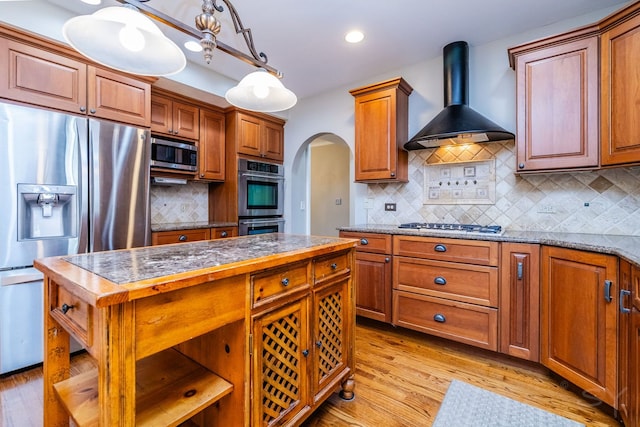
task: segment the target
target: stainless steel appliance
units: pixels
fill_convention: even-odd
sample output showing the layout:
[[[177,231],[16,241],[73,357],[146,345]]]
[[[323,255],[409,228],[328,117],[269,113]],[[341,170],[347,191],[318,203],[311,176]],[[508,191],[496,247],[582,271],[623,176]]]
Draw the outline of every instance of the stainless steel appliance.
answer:
[[[284,211],[283,203],[284,199],[284,171],[282,165],[270,163],[254,161],[245,159],[238,159],[238,215],[240,218],[253,217],[282,216]]]
[[[502,234],[502,227],[497,225],[490,225],[484,226],[476,224],[431,223],[425,223],[413,222],[411,223],[405,223],[398,226],[400,228],[433,231],[459,232],[462,233],[477,233]]]
[[[191,172],[195,173],[197,170],[197,146],[191,144],[154,137],[151,140],[151,160],[150,167],[155,168]]]
[[[0,103],[0,199],[4,205],[0,212],[0,374],[36,364],[43,360],[43,292],[42,275],[32,267],[35,258],[148,245],[150,242],[149,211],[149,166],[150,148],[148,131],[114,123],[15,105]]]
[[[240,219],[239,222],[238,232],[239,236],[269,233],[277,232],[275,233],[283,232],[285,220],[282,218],[250,218]]]

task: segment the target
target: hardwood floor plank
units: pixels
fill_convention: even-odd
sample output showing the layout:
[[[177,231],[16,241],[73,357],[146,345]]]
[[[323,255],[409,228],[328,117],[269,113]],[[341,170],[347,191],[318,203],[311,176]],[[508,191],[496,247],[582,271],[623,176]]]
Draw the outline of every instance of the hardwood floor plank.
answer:
[[[345,402],[335,392],[305,423],[305,427],[349,426],[354,427],[384,427],[430,426],[435,418],[451,380],[458,379],[530,405],[535,406],[582,423],[589,427],[611,427],[620,425],[611,415],[612,409],[586,397],[580,390],[570,390],[566,382],[540,365],[527,362],[401,328],[359,318],[356,327],[355,400]],[[42,425],[42,368],[36,368],[13,375],[0,377],[0,427],[37,427]],[[73,357],[71,368],[73,374],[83,372],[94,366],[93,360],[86,353]]]

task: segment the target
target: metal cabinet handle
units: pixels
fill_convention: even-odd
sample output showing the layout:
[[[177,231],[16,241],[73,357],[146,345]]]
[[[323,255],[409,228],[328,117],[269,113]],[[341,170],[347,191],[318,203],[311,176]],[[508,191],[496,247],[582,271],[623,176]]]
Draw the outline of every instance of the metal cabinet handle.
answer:
[[[220,236],[224,238],[225,237],[227,237],[228,233],[226,231],[222,231],[220,234]]]
[[[523,261],[522,263],[521,261],[517,263],[517,280],[522,280],[523,278]]]
[[[395,172],[391,172],[390,175],[391,177],[395,177],[396,175],[396,173]]]
[[[70,310],[74,308],[74,306],[73,305],[69,305],[65,303],[65,304],[62,305],[61,308],[62,313],[65,314]]]
[[[332,263],[330,266],[332,270],[336,270],[338,267],[339,266],[335,263]]]
[[[619,307],[620,313],[625,314],[631,313],[631,309],[624,307],[624,300],[625,296],[629,296],[631,295],[631,291],[623,289],[620,290],[619,303]]]
[[[86,112],[86,106],[81,106],[80,108],[80,112],[84,112],[82,113]]]
[[[441,276],[438,276],[434,278],[434,283],[438,285],[446,285],[447,282],[445,278]]]
[[[437,244],[436,246],[435,244],[434,250],[437,252],[446,252],[447,249],[445,245],[441,244]]]
[[[316,341],[316,346],[319,348],[321,348],[322,344],[322,342],[323,341],[320,340]]]
[[[366,238],[361,238],[360,240],[360,244],[363,245],[368,245],[369,242],[368,241]]]
[[[95,114],[96,113],[96,109],[91,109],[89,110],[91,114]]]
[[[281,284],[286,287],[289,283],[289,279],[288,278],[284,278],[281,280]]]
[[[180,242],[184,242],[188,240],[188,237],[186,235],[182,234],[178,237],[178,239]]]
[[[435,321],[439,323],[445,323],[446,319],[444,315],[440,314],[437,314],[433,316],[434,321]]]
[[[604,283],[604,297],[605,301],[609,303],[612,302],[611,289],[612,283],[613,285],[612,281],[608,280],[605,280]]]
[[[522,169],[525,167],[525,164],[523,163],[519,163],[518,166],[521,170]]]
[[[309,352],[309,351],[310,350],[306,349],[302,351],[303,356],[306,357],[308,356]]]
[[[385,263],[389,263],[390,262],[390,258],[389,257],[385,257]]]

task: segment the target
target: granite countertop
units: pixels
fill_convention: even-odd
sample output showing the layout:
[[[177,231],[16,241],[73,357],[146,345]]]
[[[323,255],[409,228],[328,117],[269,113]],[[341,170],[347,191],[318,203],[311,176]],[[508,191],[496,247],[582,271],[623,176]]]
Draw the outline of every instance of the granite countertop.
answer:
[[[216,228],[223,227],[234,227],[238,226],[238,222],[187,222],[183,223],[173,223],[151,224],[151,232],[172,231],[184,230],[191,229]]]
[[[446,231],[402,229],[393,224],[369,224],[340,227],[340,231],[376,233],[385,234],[441,237],[474,240],[483,240],[505,242],[542,244],[610,254],[619,256],[640,267],[640,236],[630,236],[595,234],[535,231],[514,231],[506,230],[501,234],[456,232]]]
[[[320,246],[348,242],[347,239],[301,235],[271,233],[244,237],[145,247],[126,250],[100,252],[62,257],[63,260],[117,284],[133,283],[190,271],[229,266],[244,261],[253,261],[257,262],[259,258],[305,250]]]

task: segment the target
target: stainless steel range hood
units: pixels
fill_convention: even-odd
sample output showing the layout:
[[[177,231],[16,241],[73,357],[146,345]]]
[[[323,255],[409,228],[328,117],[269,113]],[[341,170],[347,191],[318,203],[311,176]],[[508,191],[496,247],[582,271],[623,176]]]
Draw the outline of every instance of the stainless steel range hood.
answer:
[[[468,106],[468,44],[462,40],[446,45],[443,50],[444,70],[444,109],[420,131],[403,146],[407,150],[414,150],[439,147],[446,145],[487,142],[514,139],[514,134],[505,130]]]

